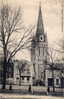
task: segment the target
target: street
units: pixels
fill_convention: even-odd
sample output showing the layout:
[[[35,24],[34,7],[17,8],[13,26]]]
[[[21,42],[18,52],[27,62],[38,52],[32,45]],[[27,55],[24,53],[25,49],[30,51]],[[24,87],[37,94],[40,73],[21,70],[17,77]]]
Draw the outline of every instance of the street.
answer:
[[[64,97],[60,97],[50,96],[40,96],[36,95],[38,96],[32,95],[19,95],[13,94],[15,95],[11,94],[0,94],[0,99],[64,99]]]

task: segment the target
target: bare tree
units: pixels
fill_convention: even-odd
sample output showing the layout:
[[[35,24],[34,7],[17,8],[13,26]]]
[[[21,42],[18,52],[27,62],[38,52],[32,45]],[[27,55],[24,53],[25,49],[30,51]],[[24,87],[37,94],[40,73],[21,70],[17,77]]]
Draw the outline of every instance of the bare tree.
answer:
[[[53,82],[53,93],[55,91],[54,82],[54,73],[55,63],[54,65],[55,61],[56,51],[55,52],[53,48],[48,48],[47,54],[49,58],[50,59],[46,62],[45,62],[48,66],[49,64],[50,70],[51,68],[53,81],[52,84]]]
[[[32,37],[30,36],[33,36],[29,34],[32,32],[33,28],[33,26],[30,30],[29,27],[25,32],[25,28],[23,27],[21,27],[22,21],[22,12],[20,7],[15,9],[16,8],[13,8],[6,4],[2,4],[1,8],[0,9],[0,47],[2,48],[3,52],[4,59],[3,66],[3,84],[2,88],[5,89],[6,83],[6,76],[7,64],[10,60],[10,59],[14,57],[19,50],[23,49],[28,47]],[[16,38],[17,36],[20,32],[21,36],[20,34],[21,38],[17,39]],[[21,31],[23,28],[24,32],[22,30],[22,34],[21,32],[20,29]],[[16,34],[16,37],[15,36]]]

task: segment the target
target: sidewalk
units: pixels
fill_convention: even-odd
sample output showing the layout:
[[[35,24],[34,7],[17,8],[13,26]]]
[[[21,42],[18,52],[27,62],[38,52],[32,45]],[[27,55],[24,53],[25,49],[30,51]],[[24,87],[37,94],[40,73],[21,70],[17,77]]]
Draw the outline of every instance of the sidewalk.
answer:
[[[20,95],[33,95],[46,96],[58,96],[56,97],[60,96],[63,97],[64,96],[64,92],[53,92],[55,93],[51,92],[50,91],[47,95],[47,91],[46,88],[42,87],[32,87],[31,90],[33,91],[29,92],[28,87],[29,86],[12,86],[12,90],[9,90],[9,86],[6,87],[8,88],[4,90],[0,89],[0,93],[3,94],[8,94],[13,95],[11,94],[15,95],[13,94]]]

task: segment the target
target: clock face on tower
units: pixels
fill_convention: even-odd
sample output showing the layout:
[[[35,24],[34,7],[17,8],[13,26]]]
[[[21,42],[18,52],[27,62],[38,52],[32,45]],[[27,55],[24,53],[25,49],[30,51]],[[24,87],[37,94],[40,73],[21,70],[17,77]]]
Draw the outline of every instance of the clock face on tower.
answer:
[[[44,36],[42,35],[39,36],[39,41],[44,41]]]

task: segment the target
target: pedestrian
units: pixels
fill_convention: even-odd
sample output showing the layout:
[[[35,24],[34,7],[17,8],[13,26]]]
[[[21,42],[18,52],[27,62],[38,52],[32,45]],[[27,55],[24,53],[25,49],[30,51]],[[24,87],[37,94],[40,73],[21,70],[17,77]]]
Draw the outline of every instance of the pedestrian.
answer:
[[[50,92],[50,88],[48,86],[47,92],[48,90],[48,94]]]
[[[10,82],[9,90],[12,90],[12,84]]]
[[[47,91],[47,95],[48,95],[50,91],[50,87],[48,85]]]
[[[31,94],[31,85],[29,85],[29,90],[28,90]]]

